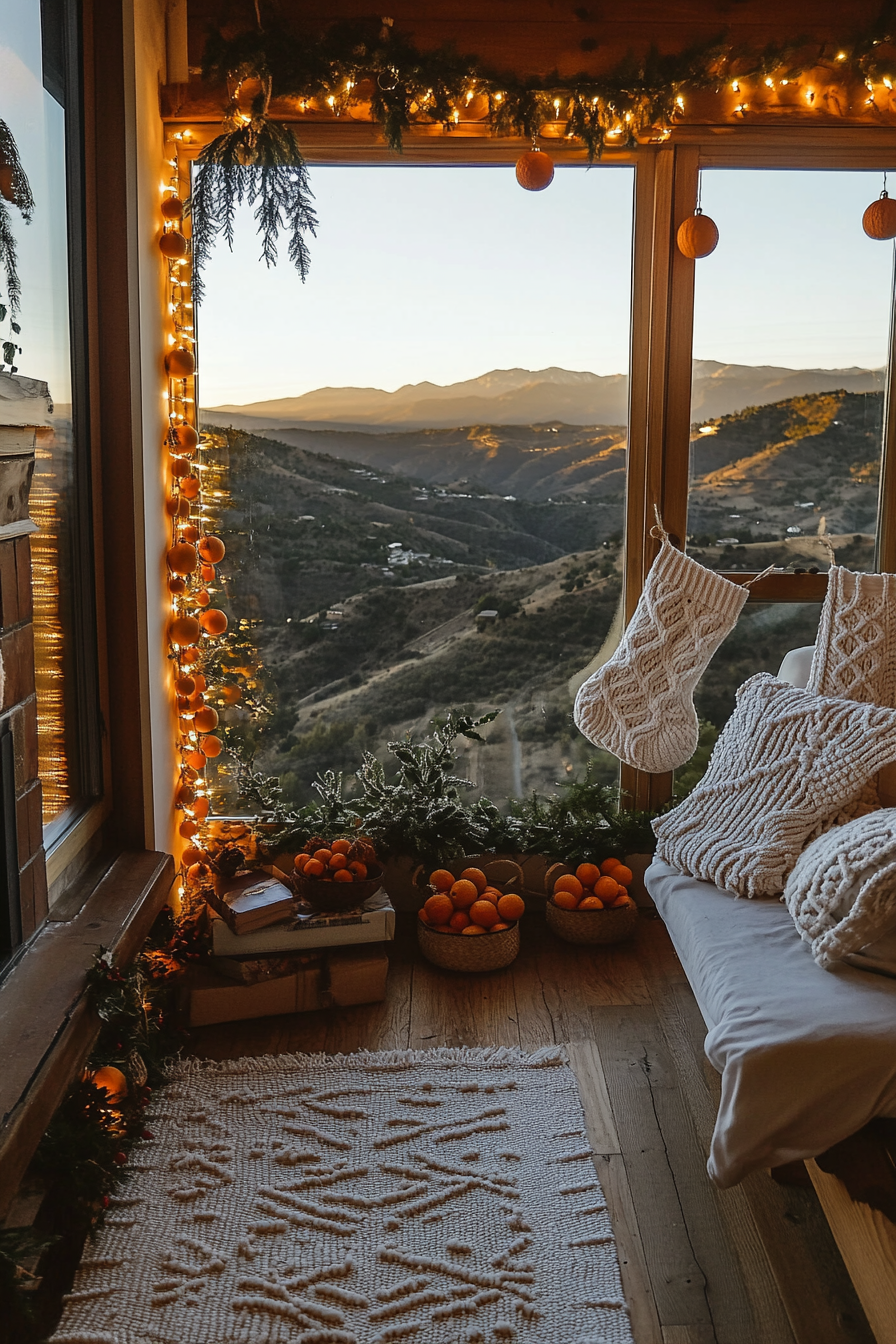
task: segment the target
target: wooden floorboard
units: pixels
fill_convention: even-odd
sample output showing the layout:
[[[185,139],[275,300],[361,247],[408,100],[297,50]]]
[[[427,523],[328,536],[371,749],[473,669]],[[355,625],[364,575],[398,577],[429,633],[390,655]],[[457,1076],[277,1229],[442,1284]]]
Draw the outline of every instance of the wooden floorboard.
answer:
[[[220,1059],[256,1054],[502,1045],[534,1050],[550,1044],[566,1044],[577,1079],[596,1168],[607,1197],[636,1344],[873,1344],[872,1337],[813,1191],[780,1186],[757,1173],[731,1191],[717,1191],[704,1171],[719,1094],[718,1078],[701,1051],[705,1027],[662,922],[644,916],[634,942],[610,947],[577,947],[557,941],[538,917],[527,917],[520,956],[508,969],[479,977],[443,971],[419,958],[414,920],[400,916],[390,958],[388,994],[384,1003],[201,1028],[191,1034],[191,1049],[197,1056]]]

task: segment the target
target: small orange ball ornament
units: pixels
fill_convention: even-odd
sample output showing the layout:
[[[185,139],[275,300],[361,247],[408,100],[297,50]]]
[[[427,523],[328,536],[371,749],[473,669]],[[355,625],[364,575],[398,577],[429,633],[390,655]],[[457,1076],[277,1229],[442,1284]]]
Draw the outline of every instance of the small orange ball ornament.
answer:
[[[174,574],[185,576],[195,571],[197,556],[196,550],[192,544],[184,542],[178,542],[168,550],[166,559],[168,567]]]
[[[218,723],[218,715],[216,711],[209,707],[203,707],[194,715],[194,725],[197,731],[204,733],[210,732],[216,728]]]
[[[192,525],[191,525],[184,528],[182,534],[183,540],[193,543],[198,541],[200,534],[199,529]]]
[[[198,771],[204,769],[206,764],[206,758],[202,751],[194,750],[187,754],[185,758],[188,765]]]
[[[195,679],[191,676],[179,676],[175,681],[175,688],[178,694],[182,696],[191,696],[197,689]]]
[[[185,236],[176,229],[163,232],[159,240],[159,246],[163,256],[173,260],[185,257],[188,250],[188,244]]]
[[[184,458],[177,457],[171,460],[170,466],[172,475],[176,478],[184,478],[188,476],[191,470],[190,462]]]
[[[169,195],[163,198],[160,208],[163,218],[169,221],[175,221],[179,220],[183,217],[184,209],[183,201],[176,195]]]
[[[192,808],[195,818],[202,822],[207,817],[210,809],[210,801],[206,796],[197,797]]]
[[[198,620],[191,616],[180,616],[171,621],[169,625],[169,637],[172,643],[184,646],[195,645],[200,638],[201,628]]]
[[[191,425],[183,424],[171,427],[169,438],[171,447],[179,453],[185,456],[190,456],[194,453],[199,441],[198,433]]]
[[[178,828],[180,836],[186,839],[190,839],[197,833],[199,828],[197,823],[190,819],[185,819]]]
[[[240,688],[236,686],[229,685],[221,688],[221,697],[225,704],[230,705],[238,704],[242,697],[242,692]]]
[[[217,736],[209,735],[202,739],[201,750],[204,755],[209,758],[214,758],[218,756],[223,749],[223,743]]]
[[[180,655],[180,661],[182,665],[188,666],[199,660],[200,655],[198,650],[194,648],[185,648]]]
[[[881,194],[880,198],[867,207],[863,215],[862,223],[864,232],[871,238],[877,240],[888,240],[896,237],[896,200],[889,197],[885,189]]]
[[[216,578],[215,566],[204,563],[200,567],[200,576],[203,582],[211,582]],[[199,540],[198,532],[195,540]]]
[[[195,358],[191,350],[181,347],[175,347],[165,357],[165,368],[169,376],[173,378],[185,378],[193,375],[195,371]]]
[[[104,1066],[97,1070],[91,1075],[87,1075],[88,1079],[97,1087],[105,1091],[108,1101],[114,1103],[122,1101],[128,1092],[128,1085],[126,1076],[121,1070],[113,1066]]]
[[[520,156],[516,164],[516,179],[520,186],[529,191],[539,191],[545,189],[552,181],[554,174],[554,165],[550,156],[540,150],[534,148]]]
[[[212,636],[219,636],[226,631],[228,624],[227,618],[224,612],[216,608],[210,608],[202,612],[199,618],[201,624],[206,633]]]
[[[705,257],[714,251],[719,241],[719,231],[714,221],[698,208],[694,215],[683,221],[677,232],[677,244],[681,253],[690,259],[697,259]]]
[[[198,547],[198,551],[201,558],[208,563],[212,565],[218,564],[225,556],[225,547],[221,539],[212,535],[201,538]]]

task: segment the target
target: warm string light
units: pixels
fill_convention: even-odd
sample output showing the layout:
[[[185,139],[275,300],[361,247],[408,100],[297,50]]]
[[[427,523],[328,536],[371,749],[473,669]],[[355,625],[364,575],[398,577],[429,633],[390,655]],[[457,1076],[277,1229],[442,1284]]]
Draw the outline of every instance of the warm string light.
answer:
[[[182,815],[178,832],[187,845],[183,859],[189,863],[191,849],[196,851],[212,805],[206,763],[220,754],[223,745],[216,733],[219,715],[208,699],[213,690],[205,673],[207,660],[202,649],[227,630],[227,615],[211,603],[217,579],[216,566],[224,556],[224,544],[207,530],[203,480],[209,465],[205,458],[206,447],[198,431],[195,389],[195,347],[189,240],[183,234],[178,143],[191,138],[189,131],[175,135],[175,157],[169,161],[171,179],[164,187],[161,208],[164,224],[159,247],[167,261],[168,312],[170,323],[165,360],[168,431],[165,444],[168,473],[165,508],[171,525],[167,561],[170,610],[168,633],[178,716],[178,779],[175,790],[175,806]]]

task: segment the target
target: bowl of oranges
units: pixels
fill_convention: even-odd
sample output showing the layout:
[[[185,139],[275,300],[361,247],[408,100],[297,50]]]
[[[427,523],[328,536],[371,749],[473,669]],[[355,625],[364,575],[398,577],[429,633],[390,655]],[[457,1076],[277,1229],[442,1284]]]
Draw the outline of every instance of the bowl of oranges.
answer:
[[[433,963],[447,969],[470,971],[491,971],[507,966],[516,958],[520,944],[519,921],[526,907],[518,892],[522,879],[522,869],[513,861],[464,859],[432,872],[429,879],[430,894],[418,915],[418,942],[423,955]]]
[[[338,838],[328,842],[318,835],[310,839],[294,860],[293,884],[298,895],[318,910],[329,912],[351,909],[361,905],[380,888],[383,868],[377,861],[373,844],[365,837],[353,840]]]
[[[607,943],[620,941],[633,935],[639,922],[637,905],[628,893],[628,885],[632,880],[632,871],[617,859],[609,857],[600,864],[582,863],[574,869],[565,865],[556,865],[546,874],[546,884],[549,895],[545,910],[547,924],[562,940],[578,943]]]

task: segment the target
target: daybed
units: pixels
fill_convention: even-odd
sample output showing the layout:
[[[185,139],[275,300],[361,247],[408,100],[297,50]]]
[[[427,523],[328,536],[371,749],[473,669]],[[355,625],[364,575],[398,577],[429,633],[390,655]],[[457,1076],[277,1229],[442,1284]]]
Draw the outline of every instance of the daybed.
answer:
[[[711,1178],[723,1188],[737,1183],[750,1172],[804,1160],[879,1344],[896,1344],[896,1169],[893,1138],[896,1110],[896,977],[841,963],[831,970],[817,965],[808,944],[802,940],[785,905],[778,898],[741,899],[655,859],[645,876],[646,887],[665,923],[708,1028],[704,1052],[722,1077],[721,1101],[707,1166]],[[804,685],[812,650],[797,650],[784,660],[779,679]],[[882,801],[892,807],[896,801],[881,789]]]

